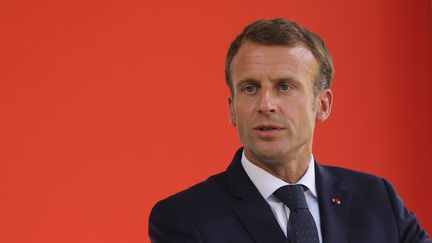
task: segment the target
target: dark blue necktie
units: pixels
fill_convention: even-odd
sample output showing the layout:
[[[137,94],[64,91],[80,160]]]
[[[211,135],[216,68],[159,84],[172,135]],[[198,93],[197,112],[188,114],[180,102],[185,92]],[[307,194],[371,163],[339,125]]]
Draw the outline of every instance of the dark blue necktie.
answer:
[[[313,218],[309,211],[308,207],[304,193],[304,189],[303,185],[287,185],[282,187],[281,187],[274,192],[274,195],[287,206],[290,210],[290,214],[288,222],[288,230],[287,234],[292,243],[319,243],[318,232]]]

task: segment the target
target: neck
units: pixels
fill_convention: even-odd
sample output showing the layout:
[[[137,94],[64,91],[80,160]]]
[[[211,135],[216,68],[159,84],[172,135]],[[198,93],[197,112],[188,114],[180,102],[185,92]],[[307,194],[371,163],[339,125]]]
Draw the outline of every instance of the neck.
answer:
[[[245,156],[250,162],[263,169],[269,173],[291,184],[298,182],[302,178],[306,171],[308,167],[311,157],[311,152],[303,153],[296,156],[292,156],[288,158],[273,160],[263,160],[258,158],[254,154],[247,150],[245,150]]]

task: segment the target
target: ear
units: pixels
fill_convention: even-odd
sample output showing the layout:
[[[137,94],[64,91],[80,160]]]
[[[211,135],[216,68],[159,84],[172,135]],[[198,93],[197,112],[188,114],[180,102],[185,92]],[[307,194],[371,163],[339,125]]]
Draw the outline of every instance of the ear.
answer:
[[[325,89],[319,92],[316,102],[316,121],[319,122],[325,121],[330,115],[332,106],[333,99],[333,95],[331,90],[329,89]]]
[[[235,110],[232,96],[231,96],[229,97],[228,97],[229,113],[229,121],[235,128],[236,126],[236,121]]]

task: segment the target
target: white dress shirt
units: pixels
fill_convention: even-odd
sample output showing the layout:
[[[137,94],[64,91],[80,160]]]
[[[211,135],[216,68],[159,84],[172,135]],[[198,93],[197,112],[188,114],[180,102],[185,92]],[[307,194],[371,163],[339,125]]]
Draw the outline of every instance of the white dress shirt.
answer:
[[[260,193],[270,206],[272,211],[285,235],[287,235],[287,223],[289,218],[290,210],[275,196],[273,194],[278,188],[290,184],[278,178],[252,163],[248,160],[243,152],[241,160],[241,163],[247,174],[257,188]],[[317,229],[320,243],[322,243],[321,227],[318,201],[315,182],[315,174],[314,159],[312,155],[306,172],[302,178],[295,184],[301,184],[307,187],[309,190],[305,191],[305,195],[309,210],[314,219]]]

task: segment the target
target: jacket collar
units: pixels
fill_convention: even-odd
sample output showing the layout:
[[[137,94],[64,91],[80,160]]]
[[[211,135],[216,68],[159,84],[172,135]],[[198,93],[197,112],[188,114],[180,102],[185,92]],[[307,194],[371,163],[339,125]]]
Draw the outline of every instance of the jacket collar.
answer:
[[[257,243],[266,243],[270,242],[275,243],[286,243],[287,239],[280,227],[270,207],[249,178],[243,168],[241,164],[242,149],[239,149],[235,155],[232,162],[226,171],[227,187],[231,195],[239,199],[239,201],[233,208],[234,213],[242,224]]]
[[[270,242],[275,243],[286,243],[287,239],[274,216],[270,207],[249,178],[241,165],[241,158],[243,149],[241,148],[236,153],[231,163],[226,171],[226,184],[228,192],[240,201],[232,208],[235,214],[246,229],[257,243],[266,243]],[[316,185],[321,221],[321,228],[323,243],[349,242],[349,195],[348,190],[344,188],[337,177],[325,166],[321,166],[315,160]],[[341,202],[338,205],[337,201]]]
[[[325,243],[349,242],[349,213],[350,209],[349,196],[349,192],[339,180],[337,176],[332,173],[326,166],[321,166],[315,160],[316,176],[316,182],[321,223],[321,229],[323,241]]]

